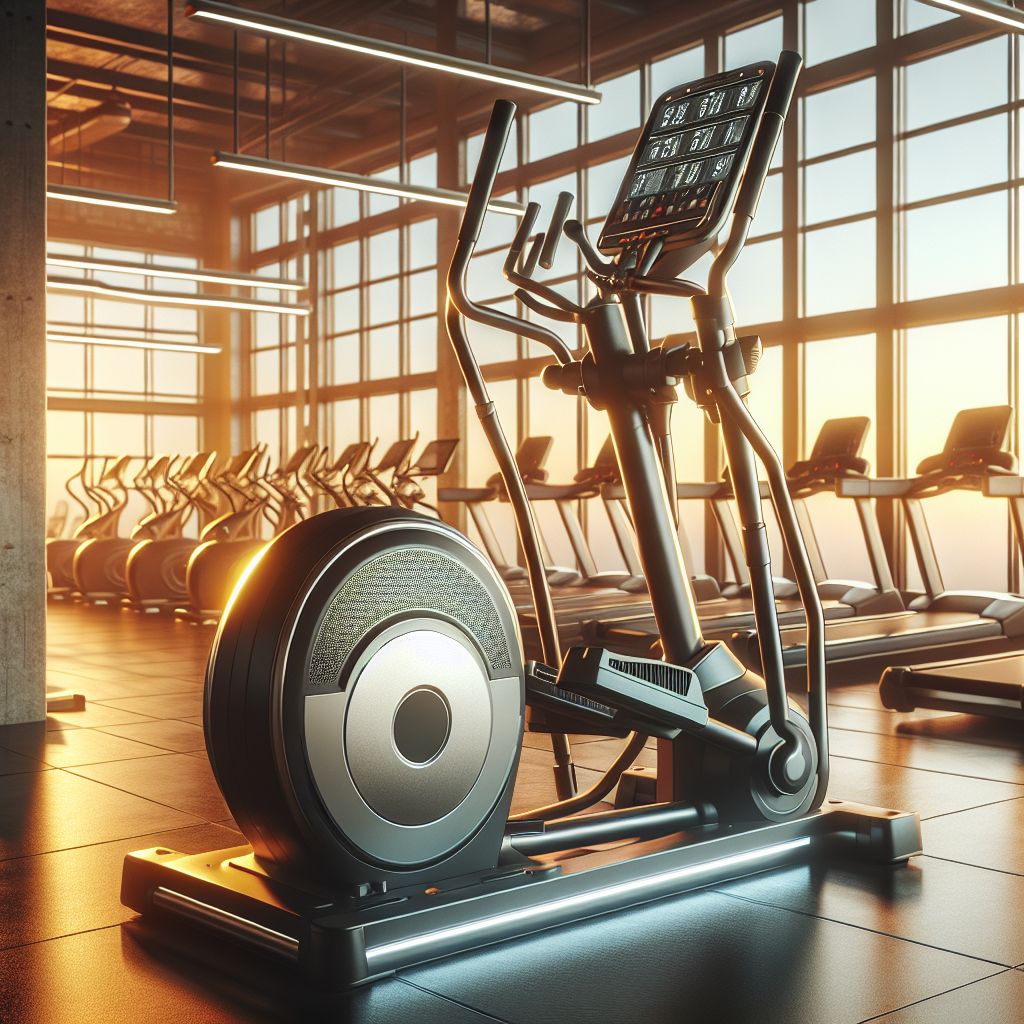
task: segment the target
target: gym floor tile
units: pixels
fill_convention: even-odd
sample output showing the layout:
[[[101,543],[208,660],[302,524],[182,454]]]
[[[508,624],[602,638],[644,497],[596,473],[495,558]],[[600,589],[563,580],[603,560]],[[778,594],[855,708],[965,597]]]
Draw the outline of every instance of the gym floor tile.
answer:
[[[716,888],[720,892],[762,903],[834,920],[1009,967],[1024,963],[1024,915],[1006,913],[1006,908],[1024,905],[1024,878],[926,856],[916,857],[905,867],[858,864],[801,865],[756,876]]]
[[[828,793],[830,798],[846,800],[883,808],[917,811],[922,819],[1000,801],[1024,797],[1024,787],[1012,784],[855,759],[833,755],[830,759],[830,781]]]
[[[156,847],[168,847],[182,853],[199,853],[212,849],[240,845],[245,839],[229,827],[212,824],[201,825],[111,842],[0,861],[0,904],[4,911],[0,916],[0,949],[117,924],[132,919],[134,912],[120,904],[120,876],[125,855],[129,852]]]
[[[872,1020],[877,1024],[1006,1024],[1021,1020],[1024,1010],[1024,971],[1008,970],[993,976],[924,1000]]]
[[[68,767],[124,759],[142,758],[160,753],[160,748],[89,729],[47,730],[44,722],[0,727],[0,746],[39,760],[54,767]]]
[[[201,716],[203,712],[203,695],[201,690],[196,690],[129,697],[103,701],[108,706],[160,719],[181,718],[192,716]]]
[[[938,722],[968,717],[938,711],[922,710],[908,714],[904,714],[891,711],[830,704],[828,709],[829,725],[831,729],[840,729],[894,736],[909,734],[911,730]],[[1017,745],[1021,746],[1018,727],[1018,736]],[[971,716],[971,721],[978,722],[978,718]]]
[[[0,776],[3,776],[26,772],[36,772],[48,770],[49,766],[37,759],[2,748],[0,748]]]
[[[48,712],[46,723],[47,729],[58,731],[65,728],[92,728],[143,723],[152,720],[146,716],[96,703],[87,699],[85,708],[80,711]]]
[[[1024,749],[1011,750],[925,737],[896,737],[834,729],[829,731],[832,754],[938,772],[959,774],[1024,785]]]
[[[24,856],[138,836],[202,823],[197,817],[61,770],[52,770],[5,776],[0,787],[0,859]]]
[[[555,929],[542,935],[402,972],[421,986],[516,1024],[539,1024],[623,1020],[657,1024],[687,1020],[725,1024],[820,1022],[854,1024],[943,990],[994,974],[992,964],[846,925],[704,891],[678,897],[576,926]]]
[[[228,817],[230,813],[216,784],[208,761],[181,753],[159,754],[158,756],[86,766],[73,770],[81,776],[210,821],[217,821]]]
[[[1024,799],[1015,799],[937,817],[922,823],[923,848],[930,855],[1001,871],[1024,875]]]
[[[171,719],[119,725],[102,726],[99,731],[129,739],[135,740],[168,750],[184,753],[205,748],[205,739],[202,727]]]

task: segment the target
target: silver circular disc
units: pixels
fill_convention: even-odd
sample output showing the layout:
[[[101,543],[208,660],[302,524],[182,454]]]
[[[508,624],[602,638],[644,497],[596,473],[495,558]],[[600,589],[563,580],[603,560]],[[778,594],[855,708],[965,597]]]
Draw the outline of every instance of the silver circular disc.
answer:
[[[422,629],[400,634],[376,651],[354,680],[350,681],[345,724],[345,750],[350,775],[365,803],[381,817],[400,825],[423,825],[447,815],[467,797],[480,774],[487,755],[492,723],[490,684],[483,664],[467,647],[443,633]],[[401,755],[395,743],[394,724],[397,711],[410,694],[427,688],[441,695],[450,712],[449,733],[441,750],[426,763],[414,764]]]

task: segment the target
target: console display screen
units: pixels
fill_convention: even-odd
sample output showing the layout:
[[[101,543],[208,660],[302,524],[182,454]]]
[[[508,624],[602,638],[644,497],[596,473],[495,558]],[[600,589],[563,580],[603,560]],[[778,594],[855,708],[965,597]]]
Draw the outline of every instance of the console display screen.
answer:
[[[758,122],[771,65],[754,65],[736,72],[720,75],[690,87],[681,86],[665,94],[651,115],[636,151],[632,168],[602,234],[605,244],[614,246],[632,239],[657,235],[689,233],[716,214],[721,202],[716,198],[744,153]]]

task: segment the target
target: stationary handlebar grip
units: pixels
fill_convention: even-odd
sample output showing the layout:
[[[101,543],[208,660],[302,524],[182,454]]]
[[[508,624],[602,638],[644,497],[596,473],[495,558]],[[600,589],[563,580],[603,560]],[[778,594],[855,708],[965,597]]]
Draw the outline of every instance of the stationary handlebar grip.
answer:
[[[802,56],[794,51],[784,50],[780,54],[770,86],[764,112],[777,114],[784,119],[787,115],[803,63]]]
[[[540,256],[540,266],[546,270],[552,269],[563,227],[570,211],[574,198],[573,193],[559,192]]]
[[[499,99],[494,104],[467,203],[458,240],[474,243],[478,240],[488,204],[491,198],[495,180],[517,109],[512,101]]]

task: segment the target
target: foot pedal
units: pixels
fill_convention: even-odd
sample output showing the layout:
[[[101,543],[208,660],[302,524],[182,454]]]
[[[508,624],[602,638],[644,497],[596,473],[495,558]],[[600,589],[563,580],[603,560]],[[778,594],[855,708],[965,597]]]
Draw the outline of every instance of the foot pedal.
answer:
[[[538,662],[531,661],[526,663],[526,679],[527,699],[530,704],[566,715],[596,726],[608,727],[617,715],[614,708],[576,693],[560,688],[557,684],[559,674],[556,669]]]
[[[697,676],[688,669],[663,662],[617,654],[600,647],[572,647],[566,655],[557,682],[557,688],[615,708],[621,708],[647,719],[687,731],[704,728],[710,719]]]

